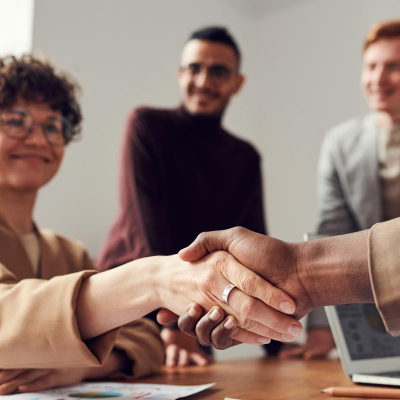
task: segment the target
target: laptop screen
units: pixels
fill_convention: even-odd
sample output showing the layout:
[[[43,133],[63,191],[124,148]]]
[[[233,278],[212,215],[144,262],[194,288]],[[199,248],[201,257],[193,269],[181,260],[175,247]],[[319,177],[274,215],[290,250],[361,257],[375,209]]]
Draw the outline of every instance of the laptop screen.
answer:
[[[352,304],[336,306],[336,309],[346,343],[352,360],[359,360],[400,356],[400,337],[392,337],[386,330],[379,313],[374,304]]]

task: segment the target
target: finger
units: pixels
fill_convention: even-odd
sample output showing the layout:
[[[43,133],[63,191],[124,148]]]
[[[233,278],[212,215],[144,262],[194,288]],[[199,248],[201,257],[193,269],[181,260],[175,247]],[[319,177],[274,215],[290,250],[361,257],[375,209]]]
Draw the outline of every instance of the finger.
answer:
[[[190,365],[189,364],[189,353],[187,349],[183,348],[182,347],[179,351],[179,354],[178,365],[182,367]]]
[[[303,328],[300,322],[293,318],[285,314],[279,312],[266,305],[259,300],[247,295],[238,289],[231,290],[228,300],[229,302],[226,311],[230,314],[235,316],[238,320],[239,326],[262,336],[268,337],[275,340],[282,341],[290,341],[301,334]]]
[[[258,335],[276,340],[285,342],[294,340],[295,336],[301,335],[302,330],[302,326],[300,322],[289,316],[273,309],[262,302],[247,295],[236,288],[231,291],[228,300],[229,304],[223,303],[220,296],[224,289],[229,283],[226,279],[220,277],[219,279],[213,279],[215,274],[211,274],[205,280],[204,286],[209,295],[215,297],[210,302],[218,304],[224,309],[226,313],[235,316],[238,321],[239,326]]]
[[[230,346],[237,345],[235,344],[245,343],[253,345],[268,344],[270,343],[271,339],[267,337],[261,336],[242,328],[236,326],[236,328],[230,328],[231,324],[228,325],[224,324],[224,329],[232,330],[233,332],[230,337],[237,343],[231,343]],[[230,318],[234,318],[231,315]]]
[[[240,281],[240,279],[235,279],[235,272],[229,272],[230,269],[240,271],[247,270],[232,256],[223,252],[216,252],[206,257],[202,264],[207,263],[206,267],[210,264],[210,268],[203,268],[204,275],[200,283],[202,290],[209,296],[214,296],[212,303],[220,305],[228,314],[233,315],[238,319],[239,325],[262,336],[266,336],[276,340],[284,341],[288,341],[290,336],[299,336],[302,331],[302,324],[294,318],[273,309],[261,301],[246,294],[237,288],[234,288],[230,293],[228,299],[228,306],[222,298],[222,294],[226,287],[232,283],[236,285],[240,285],[236,280]],[[258,327],[264,326],[264,330],[252,330],[249,325],[244,325],[249,319],[258,323]],[[229,276],[232,281],[229,281],[220,274]],[[282,334],[277,337],[277,332]],[[271,332],[275,331],[273,337]],[[249,293],[253,291],[248,289]]]
[[[179,316],[175,314],[169,310],[165,309],[160,309],[157,315],[157,320],[159,324],[163,325],[167,325],[173,322],[177,321]]]
[[[179,318],[178,322],[178,326],[181,331],[186,334],[190,336],[196,337],[195,328],[196,330],[196,325],[202,316],[204,312],[202,307],[196,303],[192,303],[184,314]]]
[[[213,358],[210,356],[204,353],[199,351],[200,352],[190,352],[189,355],[190,362],[195,365],[202,366],[208,365],[212,363],[213,362]]]
[[[257,298],[267,305],[277,310],[287,314],[294,314],[296,306],[291,297],[281,290],[274,286],[251,270],[247,268],[240,263],[232,256],[228,256],[223,259],[223,262],[219,262],[219,265],[223,274],[228,281],[233,283],[237,287],[244,293],[252,297]]]
[[[8,382],[14,379],[28,370],[25,369],[11,369],[7,370],[1,370],[0,373],[0,385]]]
[[[34,369],[30,370],[26,370],[15,378],[6,383],[2,384],[0,387],[0,393],[1,395],[12,393],[17,390],[19,386],[28,384],[32,382],[38,378],[45,375],[49,374],[51,370],[45,369]]]
[[[231,233],[231,229],[228,230],[207,232],[199,234],[193,243],[178,252],[179,257],[184,261],[192,262],[198,260],[203,257],[207,254],[212,252],[216,250],[228,250],[229,246],[233,240],[233,236]]]
[[[196,326],[195,332],[199,342],[204,346],[210,346],[212,343],[211,338],[211,334],[213,330],[223,319],[225,315],[222,308],[218,306],[211,308],[209,312],[200,320]]]
[[[55,386],[63,386],[66,384],[56,378],[56,370],[54,370],[49,372],[47,375],[40,377],[31,383],[19,386],[18,389],[21,393],[28,392],[36,392],[51,388]]]
[[[278,357],[278,358],[282,359],[299,358],[303,355],[305,350],[304,346],[303,346],[294,345],[289,348],[284,349],[279,352]]]
[[[227,318],[214,329],[211,334],[211,341],[214,347],[221,350],[234,346],[240,343],[242,343],[237,340],[230,337],[234,333],[234,329],[237,328],[237,323],[236,319],[232,316],[228,316]],[[260,344],[259,342],[256,344]]]
[[[167,346],[166,351],[166,363],[165,361],[166,366],[171,367],[173,367],[177,365],[179,357],[179,349],[178,345],[174,344],[170,344],[172,345]]]

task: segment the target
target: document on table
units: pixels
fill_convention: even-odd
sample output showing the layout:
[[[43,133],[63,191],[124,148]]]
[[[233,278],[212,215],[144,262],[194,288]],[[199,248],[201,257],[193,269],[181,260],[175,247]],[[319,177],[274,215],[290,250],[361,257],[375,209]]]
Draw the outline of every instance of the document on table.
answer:
[[[213,386],[216,383],[192,386],[165,385],[151,384],[125,384],[109,382],[101,383],[83,383],[78,385],[54,389],[33,393],[16,394],[4,396],[0,396],[0,399],[15,400],[77,400],[100,399],[127,400],[141,399],[146,400],[154,399],[161,400],[174,400],[200,392]]]

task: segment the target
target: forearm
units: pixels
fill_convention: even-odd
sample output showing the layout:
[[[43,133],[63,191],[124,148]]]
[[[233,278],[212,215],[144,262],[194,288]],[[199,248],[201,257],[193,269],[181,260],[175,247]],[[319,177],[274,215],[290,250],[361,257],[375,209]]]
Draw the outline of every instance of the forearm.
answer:
[[[373,297],[368,269],[368,256],[367,252],[368,236],[368,230],[343,236],[333,237],[297,244],[298,254],[298,263],[297,268],[300,282],[308,295],[312,308],[335,304],[364,303],[373,302]]]
[[[91,276],[84,281],[76,301],[76,317],[81,336],[84,340],[92,338],[137,319],[147,314],[160,306],[158,292],[158,282],[156,278],[160,269],[161,257],[149,257],[128,263],[120,267]]]

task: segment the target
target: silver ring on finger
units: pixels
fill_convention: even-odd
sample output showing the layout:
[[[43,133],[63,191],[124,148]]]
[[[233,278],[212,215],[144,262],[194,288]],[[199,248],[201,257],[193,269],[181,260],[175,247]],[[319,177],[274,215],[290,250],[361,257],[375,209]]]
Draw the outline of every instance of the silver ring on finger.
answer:
[[[223,291],[222,296],[222,301],[227,304],[229,304],[228,302],[228,298],[230,293],[236,286],[232,284],[228,284]]]

